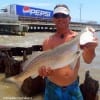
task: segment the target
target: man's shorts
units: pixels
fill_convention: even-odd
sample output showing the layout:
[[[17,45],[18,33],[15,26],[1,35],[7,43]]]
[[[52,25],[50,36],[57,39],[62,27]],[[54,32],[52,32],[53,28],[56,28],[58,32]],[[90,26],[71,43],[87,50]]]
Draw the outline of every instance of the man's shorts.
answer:
[[[73,82],[71,85],[64,87],[60,87],[57,85],[53,83],[49,80],[46,78],[46,82],[45,95],[44,100],[83,100],[83,98],[80,90],[78,81]]]

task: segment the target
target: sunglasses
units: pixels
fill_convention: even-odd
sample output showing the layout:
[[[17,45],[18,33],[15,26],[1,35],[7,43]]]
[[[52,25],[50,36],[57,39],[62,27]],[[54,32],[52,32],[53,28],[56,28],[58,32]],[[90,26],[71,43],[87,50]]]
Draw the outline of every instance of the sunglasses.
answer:
[[[62,13],[56,13],[58,14],[54,14],[53,17],[57,19],[58,18],[66,18],[70,15],[60,14]]]

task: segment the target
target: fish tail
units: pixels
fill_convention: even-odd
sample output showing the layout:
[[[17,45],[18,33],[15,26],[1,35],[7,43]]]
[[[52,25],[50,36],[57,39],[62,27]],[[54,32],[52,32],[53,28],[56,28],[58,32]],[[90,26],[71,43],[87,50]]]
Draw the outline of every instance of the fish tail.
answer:
[[[18,88],[21,88],[23,82],[16,80],[16,78],[14,77],[8,77],[10,78],[6,78],[5,81],[8,82],[16,84]]]

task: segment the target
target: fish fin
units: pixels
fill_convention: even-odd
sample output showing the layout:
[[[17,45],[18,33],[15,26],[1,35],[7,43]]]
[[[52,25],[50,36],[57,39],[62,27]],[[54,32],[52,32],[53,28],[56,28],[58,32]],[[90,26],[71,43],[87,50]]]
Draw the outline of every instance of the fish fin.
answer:
[[[14,78],[16,77],[8,77],[10,78],[6,78],[5,81],[7,82],[16,84],[18,88],[22,88],[21,87],[23,83],[22,81],[18,81]]]

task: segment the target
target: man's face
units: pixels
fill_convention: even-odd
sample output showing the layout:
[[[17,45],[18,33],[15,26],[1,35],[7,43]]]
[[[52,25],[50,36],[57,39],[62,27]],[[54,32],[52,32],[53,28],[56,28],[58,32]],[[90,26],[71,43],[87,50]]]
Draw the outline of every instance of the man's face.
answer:
[[[55,25],[56,25],[56,28],[67,28],[65,27],[69,26],[70,21],[70,17],[71,16],[60,13],[58,13],[53,16]]]

